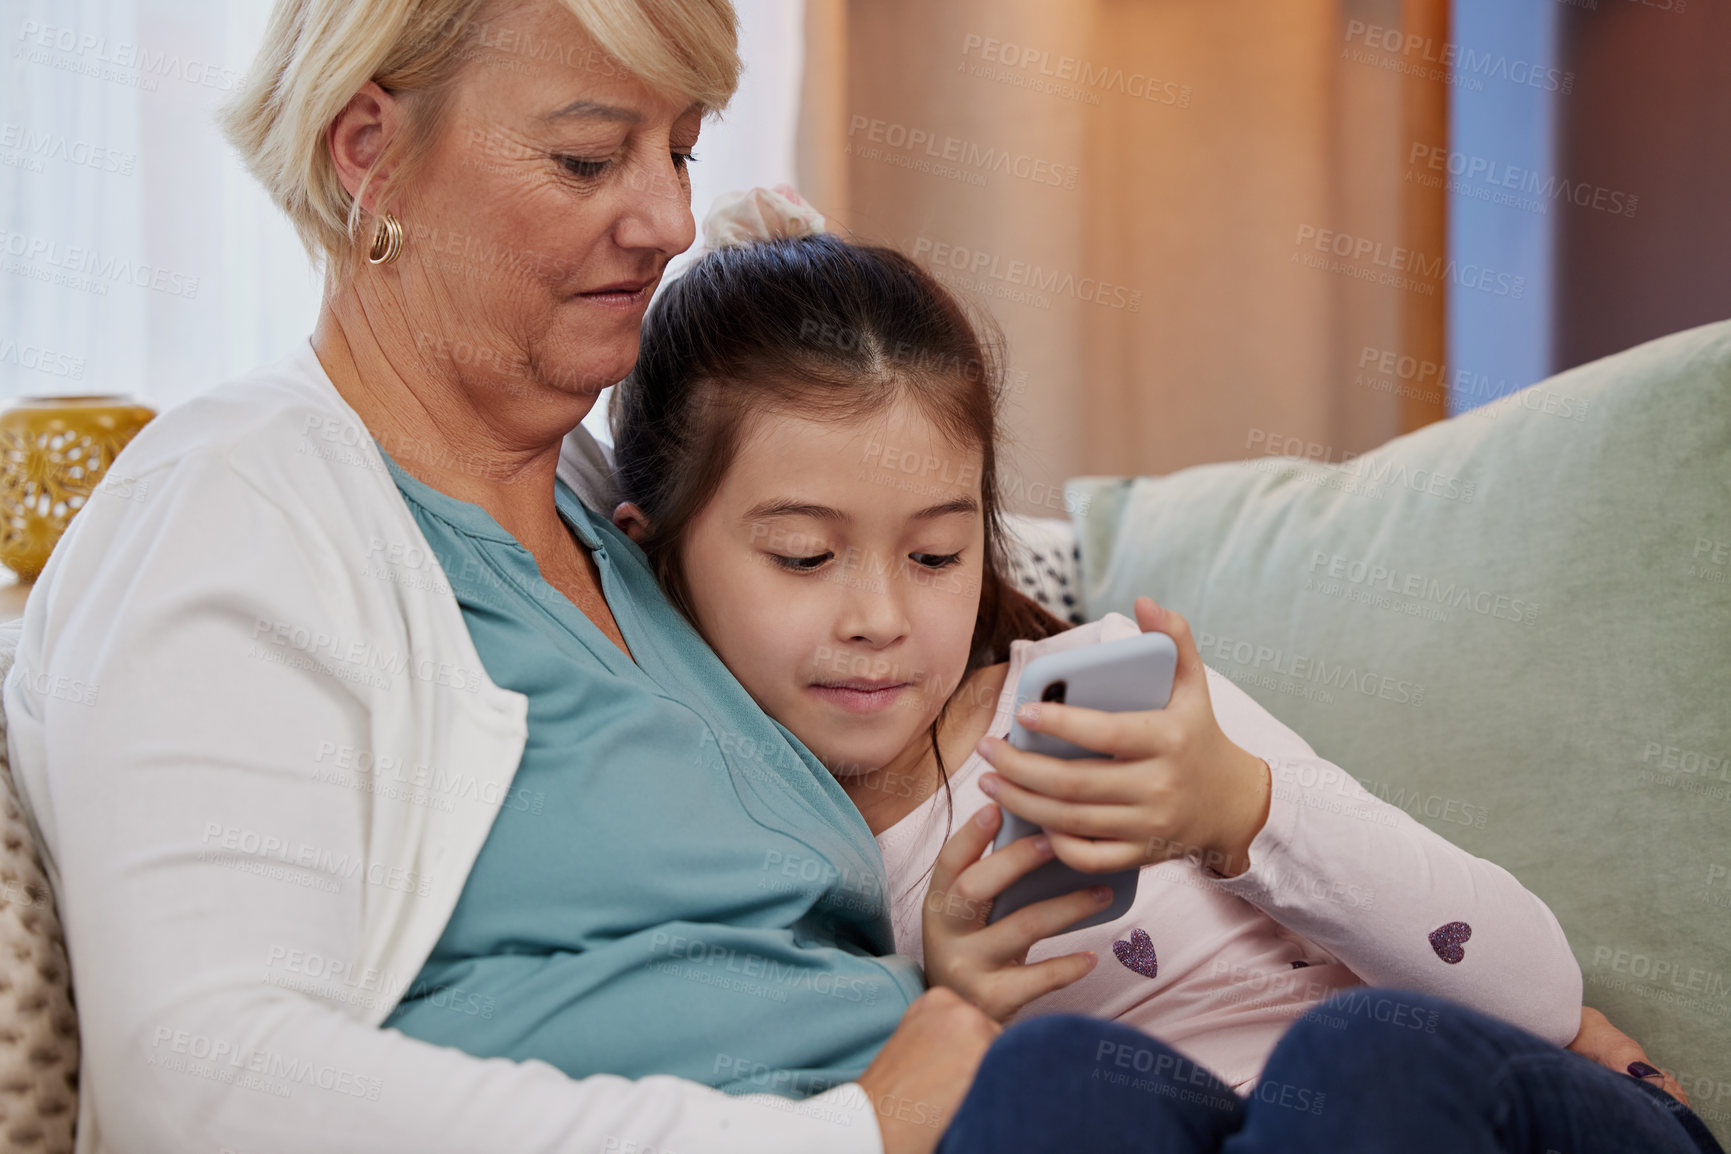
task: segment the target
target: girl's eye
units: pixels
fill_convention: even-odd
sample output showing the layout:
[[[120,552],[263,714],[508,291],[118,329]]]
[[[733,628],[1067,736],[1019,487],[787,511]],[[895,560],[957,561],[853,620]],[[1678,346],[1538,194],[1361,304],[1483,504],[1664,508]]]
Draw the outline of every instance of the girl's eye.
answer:
[[[607,171],[610,162],[605,160],[593,160],[572,156],[561,156],[557,158],[563,167],[573,175],[586,180],[598,179]]]
[[[833,553],[827,552],[821,554],[804,557],[793,557],[771,554],[773,563],[791,572],[810,572],[816,570],[833,557]]]
[[[959,562],[961,553],[943,554],[917,553],[909,555],[916,563],[930,569],[937,570],[946,568]]]

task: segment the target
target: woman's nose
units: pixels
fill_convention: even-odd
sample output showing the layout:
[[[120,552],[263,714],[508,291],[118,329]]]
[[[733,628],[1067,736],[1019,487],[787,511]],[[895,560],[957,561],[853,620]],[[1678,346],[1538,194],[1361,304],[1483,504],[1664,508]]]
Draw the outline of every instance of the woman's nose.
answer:
[[[665,157],[637,166],[625,183],[626,202],[617,232],[619,245],[624,248],[657,250],[670,258],[688,249],[695,242],[696,226],[691,210],[689,187],[670,158]]]

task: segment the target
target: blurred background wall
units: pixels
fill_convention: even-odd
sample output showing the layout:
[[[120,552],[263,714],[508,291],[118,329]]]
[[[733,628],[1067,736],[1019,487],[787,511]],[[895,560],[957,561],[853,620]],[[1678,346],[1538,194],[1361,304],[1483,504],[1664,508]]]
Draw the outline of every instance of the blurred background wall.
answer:
[[[903,247],[994,314],[1007,336],[1024,508],[1061,500],[1045,483],[1080,473],[1152,473],[1260,452],[1270,445],[1333,461],[1601,354],[1731,312],[1731,243],[1726,135],[1731,87],[1715,46],[1731,45],[1731,6],[1682,0],[1155,0],[809,0],[799,171],[813,198],[860,236]]]
[[[1392,271],[1399,252],[1444,254],[1443,192],[1398,179],[1408,139],[1446,140],[1446,103],[1440,83],[1348,59],[1347,21],[1447,34],[1443,0],[1366,0],[1345,14],[1333,0],[1204,3],[1079,0],[1063,4],[993,0],[813,0],[809,8],[801,175],[813,198],[857,234],[903,248],[992,312],[1008,338],[1012,415],[1029,494],[1050,500],[1038,483],[1084,472],[1154,472],[1246,454],[1247,441],[1294,437],[1332,454],[1366,448],[1442,414],[1438,395],[1413,399],[1354,385],[1354,365],[1363,347],[1399,349],[1440,362],[1444,297],[1437,279]],[[1378,285],[1385,273],[1406,287]]]
[[[726,189],[791,180],[850,235],[904,248],[994,320],[1005,340],[1015,508],[1060,514],[1062,480],[1080,473],[1153,473],[1275,449],[1334,460],[1642,339],[1731,314],[1731,75],[1722,64],[1731,22],[1727,0],[738,0],[747,75],[733,106],[706,126],[693,179],[697,214]],[[291,233],[216,136],[211,114],[240,83],[269,9],[265,0],[11,0],[0,28],[0,393],[133,392],[170,405],[290,348],[311,330],[320,284]]]

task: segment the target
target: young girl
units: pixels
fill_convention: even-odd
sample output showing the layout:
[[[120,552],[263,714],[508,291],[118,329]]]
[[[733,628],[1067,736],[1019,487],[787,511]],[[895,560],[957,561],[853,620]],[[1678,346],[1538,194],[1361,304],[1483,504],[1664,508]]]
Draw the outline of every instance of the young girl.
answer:
[[[1582,1025],[1580,972],[1555,917],[1506,871],[1464,852],[1368,793],[1201,660],[1184,619],[1142,599],[1135,623],[1118,615],[1072,630],[1005,585],[996,480],[997,428],[994,364],[959,305],[905,256],[819,234],[713,251],[668,287],[647,316],[639,360],[614,409],[620,526],[645,550],[667,591],[763,709],[797,736],[834,772],[877,836],[889,874],[897,950],[923,959],[930,983],[950,985],[997,1017],[1067,1011],[1120,1020],[1159,1037],[1245,1095],[1290,1023],[1335,994],[1326,1012],[1434,1030],[1436,1014],[1379,993],[1354,1001],[1349,992],[1368,983],[1441,995],[1566,1046]],[[1056,705],[1024,709],[1022,723],[1106,754],[1102,761],[1064,764],[1007,747],[1016,678],[1033,656],[1132,635],[1139,629],[1170,633],[1181,656],[1167,709],[1116,716]],[[1091,929],[1059,932],[1105,904],[1104,886],[1041,903],[987,926],[988,905],[1012,880],[1053,856],[1091,873],[1141,866],[1137,898],[1124,918]],[[985,855],[1001,816],[993,799],[1048,831]]]

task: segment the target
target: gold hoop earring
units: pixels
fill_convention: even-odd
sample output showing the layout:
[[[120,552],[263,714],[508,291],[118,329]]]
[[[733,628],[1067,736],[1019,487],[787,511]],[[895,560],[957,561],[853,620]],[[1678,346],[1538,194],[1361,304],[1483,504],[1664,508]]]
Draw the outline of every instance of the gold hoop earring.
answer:
[[[387,212],[380,218],[367,259],[370,264],[377,265],[387,264],[397,259],[401,252],[404,236],[402,225],[391,213]]]

